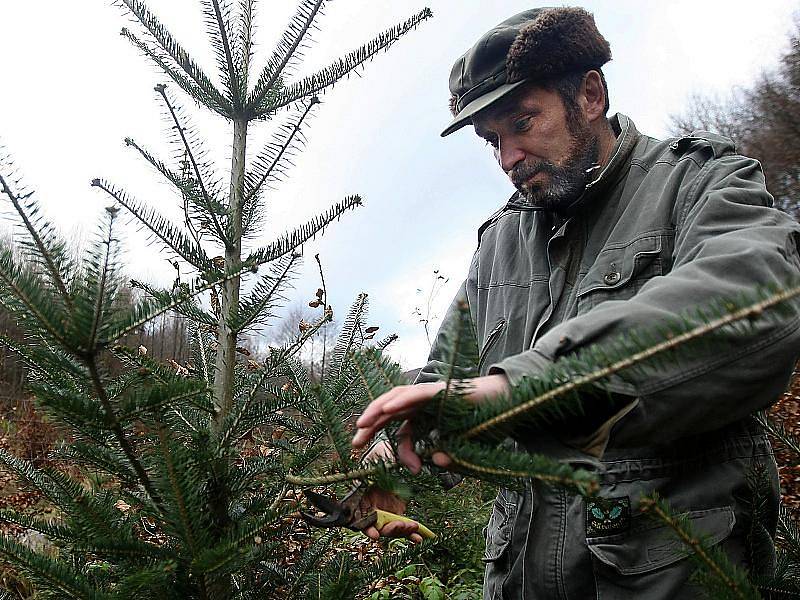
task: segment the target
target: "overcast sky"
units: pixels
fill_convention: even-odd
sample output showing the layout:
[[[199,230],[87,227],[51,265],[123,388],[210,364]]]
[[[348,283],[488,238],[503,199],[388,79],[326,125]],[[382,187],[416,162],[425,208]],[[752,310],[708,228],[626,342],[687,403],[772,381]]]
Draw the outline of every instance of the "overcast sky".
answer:
[[[431,0],[434,17],[370,63],[362,73],[328,91],[308,133],[309,142],[286,181],[272,195],[261,243],[352,193],[362,194],[366,206],[348,215],[305,249],[306,261],[294,297],[310,299],[318,284],[313,254],[320,251],[333,307],[342,316],[359,291],[370,293],[372,323],[401,336],[393,351],[407,368],[423,365],[428,351],[424,333],[413,310],[425,305],[436,269],[450,279],[432,306],[433,330],[466,271],[480,225],[513,191],[486,148],[468,128],[443,140],[438,133],[449,122],[447,80],[452,64],[481,34],[505,18],[537,4],[516,0]],[[108,199],[88,187],[92,177],[106,177],[177,220],[179,205],[173,192],[121,142],[128,135],[166,158],[170,152],[152,85],[167,81],[117,33],[128,22],[109,0],[0,0],[0,141],[10,152],[54,222],[66,233],[88,237]],[[611,44],[614,59],[605,69],[610,89],[611,111],[629,114],[643,133],[666,136],[670,114],[681,111],[692,93],[728,94],[734,86],[746,86],[765,68],[773,66],[784,47],[798,3],[786,0],[763,0],[755,4],[738,0],[597,0],[580,4],[594,13],[599,28]],[[426,5],[398,0],[337,0],[329,3],[299,75],[309,73]],[[152,0],[149,4],[182,43],[211,72],[214,66],[197,0]],[[130,276],[166,284],[175,275],[164,254],[131,225],[126,240]],[[259,2],[256,66],[261,64],[292,12],[295,2],[272,0]],[[194,109],[195,122],[208,139],[223,172],[228,166],[231,134],[220,120]],[[271,123],[259,127],[248,144],[251,151],[268,141]]]

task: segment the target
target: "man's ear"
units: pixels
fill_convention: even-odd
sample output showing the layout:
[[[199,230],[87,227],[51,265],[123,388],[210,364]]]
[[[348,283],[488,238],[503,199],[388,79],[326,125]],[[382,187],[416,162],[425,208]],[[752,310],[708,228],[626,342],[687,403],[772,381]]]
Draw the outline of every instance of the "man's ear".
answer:
[[[582,105],[589,123],[593,122],[605,115],[605,110],[606,96],[600,73],[595,70],[589,70],[584,77],[580,93],[580,102]]]

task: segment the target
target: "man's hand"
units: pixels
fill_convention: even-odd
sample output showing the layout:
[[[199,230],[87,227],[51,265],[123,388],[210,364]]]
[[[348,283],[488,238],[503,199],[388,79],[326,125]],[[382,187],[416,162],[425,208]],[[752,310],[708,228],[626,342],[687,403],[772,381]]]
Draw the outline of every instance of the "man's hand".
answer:
[[[391,421],[405,420],[398,431],[398,460],[416,474],[421,469],[421,460],[414,451],[411,422],[416,412],[447,386],[444,382],[436,382],[413,385],[399,386],[382,395],[369,404],[356,423],[358,429],[352,441],[352,445],[357,448],[365,446],[379,430]],[[470,389],[466,397],[468,401],[478,403],[506,392],[510,389],[506,375],[490,375],[469,380]],[[433,462],[438,466],[446,468],[451,464],[450,458],[444,453],[435,453],[432,457]]]
[[[407,504],[398,496],[384,490],[373,488],[363,494],[360,505],[361,514],[367,514],[373,509],[380,509],[400,515],[404,514]],[[402,521],[393,521],[383,526],[380,531],[375,526],[371,526],[362,531],[371,539],[376,540],[381,536],[390,537],[406,537],[415,543],[420,543],[422,538],[417,532],[418,524]],[[363,458],[363,462],[372,462],[378,459],[382,459],[393,463],[395,459],[391,446],[387,441],[382,440],[377,442]]]

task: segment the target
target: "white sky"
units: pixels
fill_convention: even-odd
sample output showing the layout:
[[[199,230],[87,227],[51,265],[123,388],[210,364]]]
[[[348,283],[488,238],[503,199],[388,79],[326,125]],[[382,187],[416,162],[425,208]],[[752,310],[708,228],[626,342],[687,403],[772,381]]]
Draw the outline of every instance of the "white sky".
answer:
[[[366,206],[347,215],[307,248],[304,274],[297,282],[297,297],[310,299],[318,284],[313,254],[320,251],[333,307],[341,317],[360,290],[371,294],[371,324],[381,325],[381,334],[399,333],[393,353],[408,368],[423,365],[428,351],[423,331],[412,311],[425,303],[435,268],[451,279],[434,305],[433,317],[440,317],[463,277],[476,242],[476,228],[513,190],[483,144],[467,129],[442,140],[438,132],[449,122],[447,80],[452,63],[485,31],[508,16],[536,5],[518,0],[430,0],[434,17],[370,63],[360,77],[351,77],[326,94],[308,133],[309,143],[286,182],[272,195],[262,244],[292,224],[297,224],[349,194],[360,193]],[[117,32],[127,21],[108,1],[0,0],[0,138],[53,220],[63,231],[87,237],[108,200],[88,185],[93,177],[104,176],[178,220],[177,199],[170,189],[121,140],[128,135],[166,159],[170,155],[152,85],[167,81]],[[773,66],[785,45],[797,3],[789,0],[763,0],[757,4],[736,0],[597,0],[580,4],[594,13],[600,30],[610,42],[614,59],[605,69],[610,88],[611,111],[631,115],[641,132],[665,136],[669,115],[681,111],[692,92],[727,94],[733,86],[749,84],[764,68]],[[329,4],[300,73],[308,73],[425,6],[422,2],[379,0],[337,0]],[[151,0],[150,6],[209,73],[216,66],[205,39],[202,17],[196,0]],[[175,276],[164,255],[131,225],[126,242],[130,276],[165,283]],[[294,9],[294,1],[273,0],[260,2],[257,66],[261,64]],[[193,109],[194,122],[206,135],[223,172],[228,166],[230,135],[221,121]],[[255,131],[248,147],[254,152],[268,139],[270,123]]]

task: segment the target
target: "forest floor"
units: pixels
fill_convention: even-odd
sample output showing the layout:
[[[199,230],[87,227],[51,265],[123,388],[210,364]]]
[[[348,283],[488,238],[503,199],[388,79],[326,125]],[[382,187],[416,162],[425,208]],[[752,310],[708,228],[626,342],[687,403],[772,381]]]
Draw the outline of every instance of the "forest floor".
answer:
[[[794,453],[790,451],[778,440],[772,438],[772,442],[779,471],[782,497],[785,505],[790,508],[799,522],[800,512],[800,463]],[[779,400],[769,411],[771,419],[785,428],[787,432],[800,440],[800,370],[796,370],[789,387]]]

